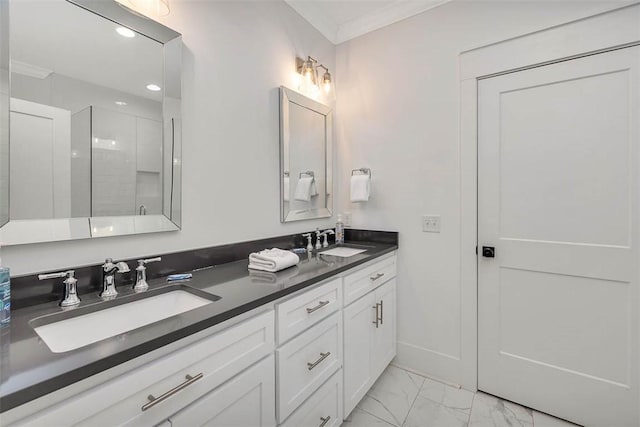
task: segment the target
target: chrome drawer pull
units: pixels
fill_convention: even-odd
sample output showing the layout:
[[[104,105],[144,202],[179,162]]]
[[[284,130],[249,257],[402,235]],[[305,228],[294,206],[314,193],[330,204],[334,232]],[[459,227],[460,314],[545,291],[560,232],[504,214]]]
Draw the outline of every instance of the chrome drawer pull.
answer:
[[[316,311],[321,308],[330,303],[330,301],[320,301],[318,305],[312,308],[306,308],[307,313],[310,314]]]
[[[157,398],[150,394],[148,397],[149,402],[142,406],[142,411],[146,411],[146,410],[163,401],[202,378],[203,378],[203,373],[200,373],[195,376],[187,375],[185,377],[187,380],[170,390],[164,393]]]
[[[383,310],[383,300],[381,300],[379,304],[380,306],[380,323],[382,326],[383,322],[383,317],[384,319]]]
[[[323,427],[328,423],[331,418],[330,416],[325,416],[327,417],[320,417],[320,418],[322,422],[319,426],[319,427]]]
[[[320,363],[324,360],[332,353],[328,352],[325,352],[327,353],[320,353],[321,357],[317,360],[314,362],[307,362],[308,370],[312,370],[314,368]]]
[[[372,276],[371,275],[370,280],[373,281],[377,280],[384,276],[384,273],[379,273],[374,276]]]

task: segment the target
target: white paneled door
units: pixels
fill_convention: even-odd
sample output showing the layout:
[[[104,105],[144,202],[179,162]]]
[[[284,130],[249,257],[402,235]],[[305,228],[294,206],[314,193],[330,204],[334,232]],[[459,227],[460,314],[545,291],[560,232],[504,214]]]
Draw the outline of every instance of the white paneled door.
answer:
[[[631,47],[481,80],[478,84],[478,245],[478,386],[481,390],[584,425],[614,427],[640,425],[639,365],[640,233],[640,47]]]

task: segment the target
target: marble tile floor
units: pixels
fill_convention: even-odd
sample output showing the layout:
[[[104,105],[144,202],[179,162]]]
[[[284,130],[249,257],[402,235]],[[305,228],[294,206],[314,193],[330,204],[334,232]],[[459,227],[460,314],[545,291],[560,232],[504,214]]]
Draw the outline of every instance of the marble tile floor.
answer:
[[[474,393],[435,381],[390,365],[342,425],[344,427],[560,427],[576,427],[574,424],[493,396],[480,392]]]

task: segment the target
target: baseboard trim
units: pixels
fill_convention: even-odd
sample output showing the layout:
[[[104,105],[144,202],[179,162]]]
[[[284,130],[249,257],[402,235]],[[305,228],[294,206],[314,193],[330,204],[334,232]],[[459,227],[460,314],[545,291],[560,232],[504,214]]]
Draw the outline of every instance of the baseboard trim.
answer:
[[[406,370],[456,387],[460,387],[461,381],[461,361],[459,358],[403,342],[397,342],[397,356],[392,362],[393,365]]]

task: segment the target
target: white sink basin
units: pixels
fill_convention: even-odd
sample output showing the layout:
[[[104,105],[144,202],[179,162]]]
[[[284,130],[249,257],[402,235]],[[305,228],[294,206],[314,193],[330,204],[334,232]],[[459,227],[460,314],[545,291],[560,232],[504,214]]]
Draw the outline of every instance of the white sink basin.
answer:
[[[345,247],[338,247],[325,251],[319,253],[322,255],[327,255],[341,257],[349,257],[366,251],[366,249],[357,249]]]
[[[174,290],[161,294],[59,321],[35,327],[36,332],[54,353],[61,353],[80,348],[85,346],[135,329],[211,303],[212,301],[192,294],[183,290]]]

